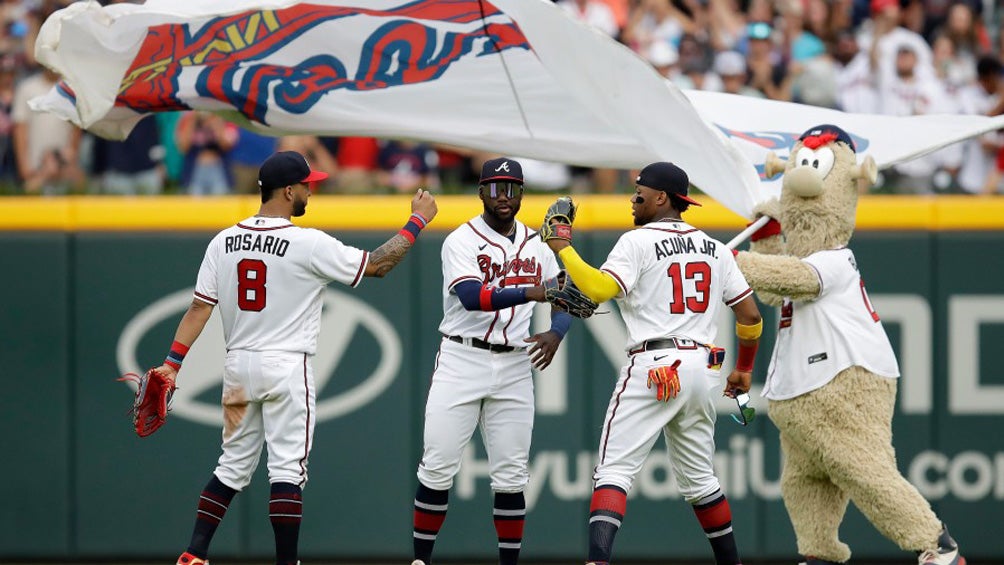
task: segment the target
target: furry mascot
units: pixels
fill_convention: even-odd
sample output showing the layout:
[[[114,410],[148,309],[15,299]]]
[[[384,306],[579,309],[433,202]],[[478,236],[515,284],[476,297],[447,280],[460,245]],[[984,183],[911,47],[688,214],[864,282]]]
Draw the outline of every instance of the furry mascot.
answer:
[[[905,550],[917,552],[920,565],[965,565],[956,544],[922,495],[898,472],[892,440],[892,422],[899,371],[894,353],[877,314],[872,309],[851,250],[846,247],[854,231],[859,181],[875,183],[877,168],[870,155],[859,166],[852,138],[837,126],[823,125],[809,129],[794,145],[786,164],[771,153],[766,163],[767,177],[783,172],[781,197],[758,205],[756,215],[773,218],[752,236],[751,251],[737,253],[739,267],[764,304],[781,307],[778,336],[762,395],[769,400],[769,416],[779,430],[784,462],[782,473],[782,496],[797,538],[798,549],[809,565],[848,562],[851,549],[837,537],[848,502],[852,500],[879,532]]]

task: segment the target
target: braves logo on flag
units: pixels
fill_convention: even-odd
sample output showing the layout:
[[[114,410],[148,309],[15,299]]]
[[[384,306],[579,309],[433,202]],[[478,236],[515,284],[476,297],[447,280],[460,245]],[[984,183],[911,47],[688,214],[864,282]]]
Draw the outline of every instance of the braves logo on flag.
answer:
[[[530,43],[513,21],[482,24],[482,18],[503,14],[490,3],[481,3],[483,9],[473,10],[471,2],[459,0],[419,0],[386,10],[301,4],[278,10],[251,11],[212,19],[200,26],[192,24],[167,24],[150,27],[142,45],[122,81],[116,103],[139,112],[189,109],[179,97],[179,78],[185,69],[200,68],[194,85],[198,95],[228,103],[248,118],[267,125],[266,112],[273,105],[293,114],[307,113],[323,95],[341,89],[359,91],[384,89],[436,80],[454,63],[467,56],[491,54],[515,48],[530,50]],[[318,25],[341,19],[368,17],[390,20],[376,28],[359,47],[357,68],[353,71],[340,57],[325,53],[302,57],[297,63],[278,63],[310,51],[294,44]],[[468,31],[443,31],[441,26],[424,25],[421,20],[471,25]]]
[[[714,124],[722,133],[731,140],[749,143],[762,152],[773,151],[780,157],[785,157],[791,148],[800,137],[803,132],[757,131],[741,131]],[[853,133],[849,133],[858,152],[864,152],[869,146],[869,140]],[[758,175],[762,182],[768,181],[765,171],[763,159],[752,159]]]

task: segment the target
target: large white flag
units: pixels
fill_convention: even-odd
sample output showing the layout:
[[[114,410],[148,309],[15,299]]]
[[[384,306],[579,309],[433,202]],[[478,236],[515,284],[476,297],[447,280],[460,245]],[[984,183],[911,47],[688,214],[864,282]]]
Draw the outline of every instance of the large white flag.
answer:
[[[53,92],[32,102],[34,108],[56,113],[103,136],[122,139],[142,115],[149,112],[191,109],[219,111],[264,132],[412,138],[543,160],[597,167],[637,168],[656,160],[672,160],[687,170],[693,184],[739,214],[748,217],[754,204],[776,190],[756,173],[765,148],[785,150],[793,138],[813,125],[830,122],[844,127],[873,152],[873,145],[891,143],[885,165],[1003,125],[989,118],[912,121],[902,137],[882,136],[869,117],[852,122],[817,108],[690,91],[684,94],[623,45],[567,17],[548,0],[317,0],[311,3],[255,0],[149,0],[143,5],[79,2],[55,13],[43,25],[36,46],[37,59],[63,76],[63,82]]]

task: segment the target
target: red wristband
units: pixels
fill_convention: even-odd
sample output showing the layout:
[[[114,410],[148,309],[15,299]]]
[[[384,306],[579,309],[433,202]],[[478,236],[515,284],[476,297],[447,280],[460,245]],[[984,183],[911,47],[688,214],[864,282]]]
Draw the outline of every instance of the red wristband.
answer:
[[[782,234],[782,229],[780,223],[775,219],[771,218],[767,223],[752,234],[751,241],[755,242],[765,238]]]
[[[756,354],[758,346],[758,342],[755,342],[754,345],[745,345],[739,342],[737,360],[735,366],[736,370],[744,372],[752,372],[753,370]]]
[[[181,365],[191,346],[187,346],[177,341],[174,341],[166,358],[164,364],[172,367],[176,371],[180,370]]]
[[[418,236],[427,223],[423,217],[417,214],[413,213],[409,218],[408,222],[404,226],[398,233],[410,242],[409,243],[414,244]]]
[[[492,288],[486,285],[482,286],[480,291],[479,298],[480,306],[482,311],[492,311]]]

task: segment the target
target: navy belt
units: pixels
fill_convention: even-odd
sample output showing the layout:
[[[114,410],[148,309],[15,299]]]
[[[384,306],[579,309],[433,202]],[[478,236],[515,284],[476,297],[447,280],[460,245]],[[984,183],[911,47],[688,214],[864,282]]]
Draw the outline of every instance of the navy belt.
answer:
[[[498,353],[511,352],[516,350],[517,348],[512,346],[493,344],[477,338],[466,338],[459,336],[445,336],[448,340],[465,345]]]

